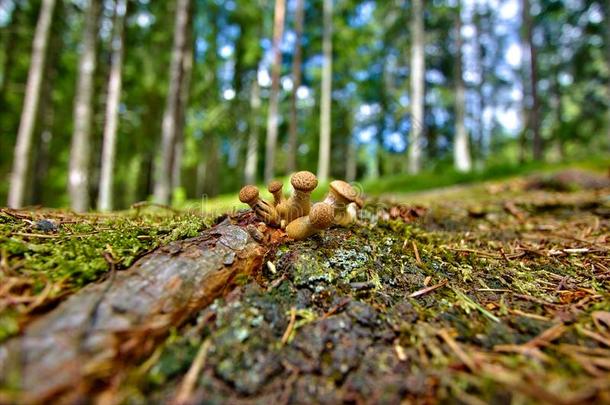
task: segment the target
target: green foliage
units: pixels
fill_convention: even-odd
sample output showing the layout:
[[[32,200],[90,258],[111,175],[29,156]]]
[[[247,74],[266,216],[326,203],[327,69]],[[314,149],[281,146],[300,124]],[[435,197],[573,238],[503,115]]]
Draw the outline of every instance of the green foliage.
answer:
[[[434,184],[439,173],[447,177],[436,185],[467,181],[469,177],[434,169],[451,156],[454,128],[455,34],[456,2],[445,0],[426,2],[426,117],[423,123],[410,123],[409,78],[411,1],[336,0],[333,23],[332,176],[345,178],[349,143],[357,142],[357,179],[405,173],[406,152],[388,143],[389,136],[397,136],[407,148],[412,125],[425,125],[425,165],[434,172],[425,183]],[[264,134],[269,86],[262,86],[259,116],[252,117],[250,89],[258,74],[269,71],[269,50],[272,33],[273,2],[263,0],[226,2],[199,0],[193,2],[193,27],[191,47],[194,61],[184,133],[184,149],[177,201],[234,192],[242,185],[248,133],[258,130],[258,173],[264,165]],[[608,81],[610,74],[608,7],[605,1],[531,0],[538,62],[541,127],[548,161],[569,160],[608,147]],[[165,109],[175,10],[174,1],[131,0],[127,11],[114,192],[118,208],[148,199],[152,191],[154,162],[159,152],[162,118]],[[519,93],[524,78],[519,66],[508,64],[505,55],[510,46],[519,46],[519,16],[508,20],[486,0],[462,5],[465,28],[476,28],[475,35],[464,36],[466,47],[479,50],[464,52],[464,68],[471,73],[480,62],[481,78],[465,77],[467,88],[467,122],[475,160],[492,171],[487,175],[475,173],[472,179],[493,177],[498,156],[515,162],[530,140],[519,146],[492,113],[521,109]],[[48,206],[68,206],[66,193],[77,67],[83,23],[84,2],[59,1],[54,14],[35,135],[28,202]],[[9,0],[2,3],[0,25],[0,176],[8,179],[28,74],[32,41],[39,11],[38,2]],[[306,0],[303,42],[303,85],[309,93],[297,101],[299,145],[297,167],[304,170],[316,171],[318,152],[322,1]],[[101,16],[94,100],[91,195],[95,199],[111,46],[109,39],[113,21],[112,2],[106,2]],[[290,86],[281,91],[277,168],[278,175],[285,175],[285,152],[290,114]],[[294,2],[288,0],[283,51],[282,78],[288,84],[294,59]],[[6,200],[8,181],[0,182],[0,200]],[[359,112],[366,105],[374,112],[362,118]],[[371,189],[385,189],[384,184],[367,183]],[[372,136],[361,140],[362,132],[371,130]]]
[[[523,164],[503,163],[490,164],[483,169],[466,173],[457,171],[449,164],[442,165],[414,176],[403,174],[385,177],[379,180],[364,182],[362,186],[365,192],[372,195],[377,195],[385,193],[401,193],[426,190],[460,184],[476,183],[483,181],[504,179],[539,171],[550,171],[565,167],[582,167],[602,171],[606,170],[609,161],[604,155],[586,161],[570,162],[565,162],[557,164],[533,162]]]

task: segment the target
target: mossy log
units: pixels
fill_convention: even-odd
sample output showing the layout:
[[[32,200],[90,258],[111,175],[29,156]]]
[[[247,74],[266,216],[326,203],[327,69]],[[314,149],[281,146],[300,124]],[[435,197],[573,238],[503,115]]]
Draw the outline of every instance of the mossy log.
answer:
[[[274,241],[281,239],[283,233],[272,229],[265,233],[265,241],[257,241],[251,236],[254,216],[247,212],[233,219],[228,218],[195,238],[174,242],[143,257],[127,270],[113,272],[104,282],[90,285],[68,299],[51,312],[30,324],[21,336],[13,339],[0,347],[0,384],[13,387],[28,396],[19,401],[34,403],[60,397],[68,400],[84,392],[91,392],[93,385],[111,381],[122,363],[133,361],[149,353],[171,328],[178,326],[202,308],[229,291],[243,277],[260,268],[265,255]]]

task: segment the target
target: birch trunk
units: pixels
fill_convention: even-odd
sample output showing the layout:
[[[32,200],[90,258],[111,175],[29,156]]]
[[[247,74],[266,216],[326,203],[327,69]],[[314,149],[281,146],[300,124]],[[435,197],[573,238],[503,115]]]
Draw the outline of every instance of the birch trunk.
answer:
[[[280,45],[283,34],[285,10],[285,0],[275,0],[274,21],[273,44],[272,83],[269,104],[267,127],[265,161],[264,177],[266,182],[272,180],[275,174],[275,160],[279,119],[279,106],[280,78],[282,58]]]
[[[293,79],[293,87],[291,95],[291,115],[289,133],[287,168],[287,172],[291,173],[297,170],[298,129],[297,93],[301,83],[302,53],[302,49],[301,45],[303,29],[304,11],[304,0],[297,0],[295,15],[295,45],[293,65],[292,75]]]
[[[454,153],[454,166],[458,171],[465,172],[470,171],[472,166],[471,161],[468,132],[465,126],[465,87],[462,74],[462,61],[461,6],[459,1],[456,22],[456,74],[455,81],[456,85],[455,94],[455,130]]]
[[[172,174],[172,164],[176,139],[177,124],[176,119],[180,101],[181,88],[183,79],[182,72],[183,53],[185,48],[189,15],[189,0],[177,0],[173,43],[169,77],[169,85],[165,109],[162,124],[162,137],[161,154],[155,169],[155,175],[154,198],[157,203],[164,204],[169,204]]]
[[[59,58],[63,49],[63,41],[60,34],[52,31],[48,47],[55,51],[49,54],[45,66],[44,74],[45,79],[42,85],[41,92],[40,106],[38,114],[39,125],[37,123],[38,130],[36,136],[36,143],[32,152],[33,161],[32,168],[33,172],[28,185],[29,190],[26,194],[26,200],[34,204],[43,205],[45,200],[44,190],[44,186],[47,182],[49,169],[51,161],[51,144],[54,136],[55,116],[55,107],[52,96],[56,78],[58,73],[57,69]],[[61,10],[56,10],[54,14],[54,18],[62,18]]]
[[[24,205],[25,190],[28,180],[33,136],[39,103],[43,71],[44,71],[46,51],[49,39],[51,24],[56,0],[43,0],[35,31],[30,64],[22,112],[17,136],[8,200],[8,206],[12,208],[18,208]]]
[[[127,0],[116,0],[114,30],[112,40],[112,46],[111,65],[108,86],[108,91],[103,138],[101,170],[98,200],[98,210],[103,211],[108,211],[113,209],[113,189],[114,171],[116,151],[116,144],[118,121],[118,112],[121,94],[122,74],[122,66],[124,42],[123,36],[125,15],[126,14]]]
[[[331,141],[331,103],[332,81],[332,42],[333,26],[332,22],[333,14],[333,0],[324,0],[323,7],[323,54],[324,58],[322,70],[321,98],[320,107],[320,138],[318,168],[317,174],[319,181],[323,183],[328,181],[330,169]]]
[[[424,31],[424,7],[423,0],[412,0],[412,13],[411,28],[412,34],[411,57],[410,87],[411,89],[411,133],[408,158],[409,162],[409,173],[416,174],[421,170],[422,148],[422,143],[425,129],[424,125],[425,67],[425,55],[424,48],[425,44]]]
[[[260,112],[261,103],[260,96],[260,91],[257,79],[256,74],[252,82],[250,104],[250,124],[249,133],[245,163],[244,180],[246,184],[256,184],[258,161],[258,154],[259,132],[258,119]]]
[[[81,54],[79,60],[79,67],[74,108],[74,127],[70,154],[69,175],[69,191],[71,208],[78,212],[85,212],[89,207],[89,169],[90,155],[93,82],[96,65],[96,51],[98,16],[100,5],[99,0],[90,0],[86,12]]]

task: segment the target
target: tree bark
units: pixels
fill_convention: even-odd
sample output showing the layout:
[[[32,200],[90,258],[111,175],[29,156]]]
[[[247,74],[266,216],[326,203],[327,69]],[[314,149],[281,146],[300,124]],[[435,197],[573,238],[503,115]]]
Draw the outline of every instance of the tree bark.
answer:
[[[11,14],[11,21],[8,26],[3,29],[3,36],[2,41],[5,41],[3,62],[2,67],[2,79],[0,82],[0,108],[2,108],[5,101],[5,94],[8,82],[14,65],[15,55],[18,48],[17,45],[17,32],[20,22],[20,16],[23,12],[22,4],[19,2],[14,2],[14,8]]]
[[[69,175],[69,191],[71,208],[78,212],[85,212],[89,207],[89,170],[91,139],[91,129],[93,89],[93,82],[96,65],[96,51],[98,18],[100,7],[100,0],[90,0],[86,11],[82,45],[82,52],[80,56],[74,110],[74,127],[70,154]]]
[[[606,78],[607,82],[606,84],[607,86],[607,125],[607,148],[610,152],[610,5],[607,1],[605,4],[605,11],[606,33],[606,42],[605,46],[606,54],[606,58],[608,77]]]
[[[259,221],[249,212],[232,219],[228,219],[197,237],[172,243],[145,256],[128,269],[120,272],[113,270],[106,281],[88,286],[68,299],[50,313],[29,325],[21,336],[13,339],[0,346],[0,383],[18,374],[19,389],[26,396],[18,402],[39,403],[54,400],[66,403],[77,403],[96,386],[105,386],[118,377],[115,373],[123,362],[141,359],[150,353],[158,342],[173,328],[179,326],[215,299],[230,292],[239,278],[253,274],[261,268],[264,257],[270,247],[282,240],[282,231],[269,229],[267,236],[270,242],[262,244],[254,240],[246,230],[245,225]]]
[[[276,0],[274,14],[273,49],[272,79],[267,126],[265,162],[264,176],[266,182],[273,180],[275,173],[275,160],[279,119],[279,108],[280,78],[282,59],[280,45],[283,34],[285,10],[285,0]]]
[[[487,106],[484,91],[485,81],[487,72],[486,63],[486,50],[483,42],[484,28],[485,25],[482,19],[486,18],[486,5],[479,5],[475,10],[476,43],[478,72],[480,76],[477,84],[478,104],[477,125],[478,127],[475,151],[476,158],[480,163],[486,159],[488,152],[485,146],[485,134],[486,136],[485,126],[484,113]]]
[[[205,170],[204,193],[209,197],[213,197],[219,194],[219,190],[220,186],[219,181],[219,169],[220,165],[219,146],[217,135],[209,134],[204,139],[203,145],[204,145],[206,155]]]
[[[192,37],[191,31],[192,19],[189,17],[187,31],[187,41],[185,41],[185,48],[183,54],[182,70],[183,82],[181,87],[179,105],[177,112],[176,140],[174,150],[174,154],[172,162],[172,171],[171,190],[182,187],[182,164],[184,149],[184,133],[186,122],[186,117],[190,92],[190,86],[193,66]]]
[[[293,79],[293,87],[291,95],[291,115],[289,131],[288,151],[287,162],[287,172],[291,173],[297,170],[298,129],[297,91],[301,84],[302,52],[302,45],[301,47],[303,29],[304,13],[304,0],[296,0],[295,21],[295,44],[292,75]]]
[[[539,112],[539,101],[537,91],[537,53],[533,43],[533,25],[530,8],[530,0],[523,0],[522,5],[522,9],[524,30],[525,42],[529,59],[529,93],[531,98],[529,101],[528,126],[527,130],[531,131],[532,137],[532,151],[534,160],[541,160],[543,157],[543,144],[540,131]]]
[[[462,72],[462,62],[461,9],[461,2],[458,1],[458,5],[456,19],[456,45],[455,78],[456,87],[455,90],[455,129],[454,152],[454,167],[461,172],[467,172],[471,170],[471,161],[468,132],[465,126],[465,87]]]
[[[19,126],[14,154],[14,158],[8,200],[8,207],[17,208],[23,206],[24,202],[26,185],[28,180],[33,136],[39,103],[42,79],[45,63],[46,51],[49,38],[53,12],[55,5],[55,0],[43,0],[35,31],[30,64],[23,107]]]
[[[138,191],[141,189],[140,185],[143,162],[142,155],[139,153],[135,153],[129,158],[128,169],[128,173],[124,183],[125,190],[124,194],[120,196],[122,201],[122,206],[128,206],[136,202],[141,200],[138,195]],[[118,203],[121,203],[120,199]]]
[[[425,55],[424,48],[425,44],[424,19],[424,7],[423,0],[412,0],[412,9],[411,30],[412,34],[411,57],[410,88],[411,86],[411,133],[408,158],[409,162],[409,173],[416,174],[421,170],[422,148],[422,144],[425,128],[424,118],[425,86]]]
[[[115,9],[115,17],[113,35],[111,41],[112,49],[110,73],[108,85],[108,90],[103,137],[101,173],[98,200],[98,210],[103,211],[108,211],[113,209],[113,187],[116,150],[118,119],[118,112],[121,94],[123,53],[124,43],[124,26],[127,4],[127,0],[116,0]]]
[[[244,174],[244,180],[246,184],[255,184],[257,176],[258,160],[259,129],[258,120],[261,105],[259,84],[255,73],[251,87],[250,108],[249,133],[245,163]]]
[[[346,163],[346,168],[345,177],[347,182],[355,182],[357,175],[357,169],[358,147],[356,143],[356,139],[354,137],[351,133],[351,129],[353,128],[350,121],[350,133],[348,139]]]
[[[54,135],[54,130],[56,113],[55,106],[53,102],[53,91],[58,72],[59,59],[63,51],[64,43],[61,33],[61,27],[54,26],[51,31],[48,46],[44,74],[45,79],[42,84],[41,93],[40,106],[38,114],[38,123],[35,130],[37,139],[33,152],[33,174],[28,185],[29,191],[26,198],[27,203],[44,205],[44,190],[47,183],[49,169],[51,162],[51,146]],[[53,19],[60,19],[64,18],[63,7],[57,6],[53,15]],[[49,53],[49,49],[54,50]]]
[[[175,25],[169,76],[169,85],[162,125],[162,141],[160,158],[156,165],[155,174],[154,199],[157,203],[164,204],[168,204],[170,195],[172,172],[172,164],[176,139],[177,124],[176,119],[180,101],[180,96],[183,78],[182,71],[183,55],[187,34],[187,30],[189,15],[189,0],[177,0],[176,5]]]
[[[554,132],[554,138],[558,160],[562,162],[565,158],[565,139],[562,132],[563,124],[563,116],[562,93],[561,84],[560,86],[559,79],[560,70],[558,66],[553,74],[552,85],[552,93],[553,91],[552,105],[555,113]]]
[[[318,168],[317,173],[319,181],[323,183],[328,181],[330,170],[331,146],[331,119],[332,67],[332,53],[333,17],[333,0],[324,0],[323,7],[323,54],[324,58],[322,70],[321,98],[320,107],[320,138]]]

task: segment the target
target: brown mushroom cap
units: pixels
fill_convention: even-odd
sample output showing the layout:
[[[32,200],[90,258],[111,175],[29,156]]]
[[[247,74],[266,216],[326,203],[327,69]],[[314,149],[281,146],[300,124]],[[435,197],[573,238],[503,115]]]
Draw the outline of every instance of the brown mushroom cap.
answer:
[[[312,173],[308,171],[301,171],[294,174],[291,178],[291,183],[295,190],[309,192],[316,188],[318,183],[316,176]]]
[[[283,186],[283,183],[277,180],[274,180],[269,183],[267,188],[270,193],[275,193],[281,190]]]
[[[323,203],[317,203],[313,205],[309,214],[309,218],[312,226],[318,229],[324,229],[328,227],[333,223],[334,217],[334,209],[329,204]]]
[[[363,204],[358,194],[357,190],[347,182],[340,180],[333,180],[328,186],[336,193],[347,200],[351,202],[355,202],[360,208]]]
[[[249,204],[257,199],[259,195],[259,191],[257,187],[252,185],[246,185],[240,190],[239,194],[239,198],[242,203],[244,203]]]

